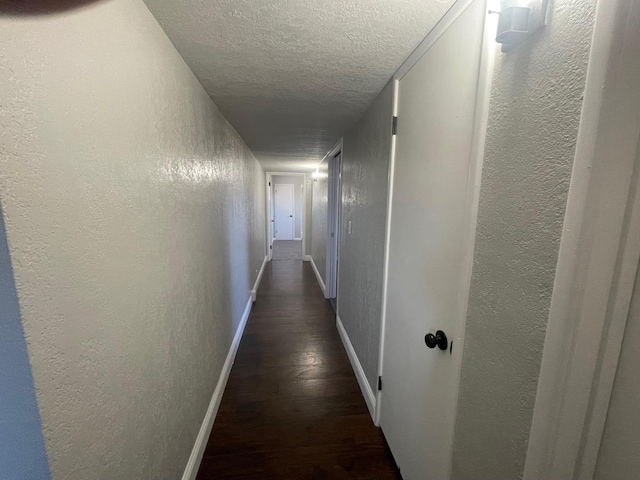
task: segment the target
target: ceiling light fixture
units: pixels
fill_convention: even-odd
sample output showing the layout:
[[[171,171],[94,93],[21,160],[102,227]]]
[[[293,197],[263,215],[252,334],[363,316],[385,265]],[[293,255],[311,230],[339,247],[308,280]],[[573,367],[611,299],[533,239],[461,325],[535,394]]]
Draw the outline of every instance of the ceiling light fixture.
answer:
[[[495,13],[499,14],[496,42],[502,44],[502,52],[508,52],[531,37],[546,25],[546,17],[548,0],[501,0],[501,8],[500,12],[492,11],[488,13]]]

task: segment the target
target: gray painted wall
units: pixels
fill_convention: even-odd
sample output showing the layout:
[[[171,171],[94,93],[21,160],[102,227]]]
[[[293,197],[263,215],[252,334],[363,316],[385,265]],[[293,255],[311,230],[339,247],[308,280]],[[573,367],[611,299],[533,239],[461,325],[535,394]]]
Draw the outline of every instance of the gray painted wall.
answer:
[[[182,475],[265,253],[265,192],[263,171],[240,137],[231,129],[141,0],[111,0],[49,16],[0,18],[0,190],[7,236],[51,472],[54,479],[177,479]]]
[[[317,171],[318,174],[312,183],[312,213],[311,252],[312,258],[324,283],[326,284],[326,257],[328,217],[328,161],[324,160],[319,165]]]
[[[626,480],[635,476],[640,469],[640,417],[637,412],[640,404],[640,382],[638,382],[638,372],[640,368],[640,271],[637,277],[629,316],[624,336],[605,425],[603,433],[594,476],[594,480]]]
[[[491,97],[489,125],[482,178],[473,271],[470,293],[453,455],[453,478],[466,480],[485,478],[518,479],[523,472],[559,246],[580,115],[592,31],[595,0],[566,0],[553,2],[549,26],[537,37],[508,54],[497,53]]]
[[[376,389],[379,350],[383,279],[384,253],[392,115],[393,111],[393,88],[390,82],[354,127],[343,139],[342,162],[342,193],[341,234],[339,251],[338,310],[342,322],[373,390]],[[348,221],[352,221],[352,234],[348,234]]]
[[[303,221],[302,216],[304,196],[301,187],[304,183],[304,177],[300,176],[286,176],[274,175],[272,178],[272,189],[278,184],[293,184],[294,186],[294,237],[298,238],[302,238],[302,223]]]

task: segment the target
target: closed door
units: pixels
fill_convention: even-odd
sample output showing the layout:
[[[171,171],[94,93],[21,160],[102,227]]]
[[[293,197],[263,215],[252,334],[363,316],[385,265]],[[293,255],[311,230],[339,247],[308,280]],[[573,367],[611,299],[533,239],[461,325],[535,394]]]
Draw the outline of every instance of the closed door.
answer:
[[[486,5],[484,0],[475,0],[457,17],[420,59],[398,82],[398,122],[389,239],[382,384],[380,399],[380,423],[404,480],[442,480],[450,477],[451,454],[462,343],[459,339],[464,324],[471,261],[473,182],[476,163],[474,156],[475,121]],[[426,345],[425,334],[434,334],[441,329],[448,338],[445,350],[431,343],[431,349]]]
[[[275,240],[293,240],[294,236],[294,185],[290,184],[276,184],[274,189],[275,221]]]

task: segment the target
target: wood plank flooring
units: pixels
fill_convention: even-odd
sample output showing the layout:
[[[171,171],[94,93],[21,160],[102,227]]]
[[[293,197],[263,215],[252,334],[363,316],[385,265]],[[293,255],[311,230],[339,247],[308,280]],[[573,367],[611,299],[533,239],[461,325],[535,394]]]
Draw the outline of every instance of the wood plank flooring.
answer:
[[[310,265],[298,260],[271,261],[266,267],[256,301],[247,324],[245,331],[198,474],[198,480],[227,479],[372,479],[387,480],[400,478],[381,431],[374,426],[336,329],[334,312],[323,297]]]

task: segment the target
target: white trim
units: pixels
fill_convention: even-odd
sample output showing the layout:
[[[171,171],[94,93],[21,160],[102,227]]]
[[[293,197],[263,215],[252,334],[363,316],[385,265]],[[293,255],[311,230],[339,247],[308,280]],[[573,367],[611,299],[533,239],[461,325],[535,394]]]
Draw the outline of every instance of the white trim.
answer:
[[[303,260],[304,261],[310,262],[312,259],[311,255],[304,255]]]
[[[326,287],[322,279],[315,263],[312,257],[313,256],[306,256],[308,257],[318,282],[321,289],[324,297],[327,298],[326,295]]]
[[[307,180],[307,174],[304,174],[302,183],[301,188],[301,201],[302,199],[301,216],[300,236],[299,240],[304,240],[305,236],[305,230],[306,226],[305,217],[307,209],[307,197],[306,193],[307,184],[306,186]],[[302,253],[304,257],[305,247],[304,242],[302,246],[303,250]]]
[[[640,64],[637,49],[640,44],[640,3],[623,0],[613,0],[598,3],[574,162],[543,354],[523,479],[558,478],[592,479],[594,472],[631,300],[640,251],[640,205],[637,162],[640,134],[640,85],[637,80]]]
[[[265,256],[261,267],[258,274],[253,288],[251,291],[251,297],[253,302],[255,302],[257,297],[257,293],[261,280],[264,270],[268,261],[268,256]]]
[[[222,369],[208,408],[198,434],[188,461],[181,480],[195,480],[197,475],[212,428],[233,364],[253,303],[250,296],[232,342]]]
[[[327,230],[326,247],[325,245],[326,257],[326,269],[325,273],[326,277],[325,298],[331,298],[335,295],[337,305],[337,283],[339,273],[336,268],[339,259],[340,221],[342,207],[341,203],[341,180],[342,162],[343,138],[340,138],[329,152],[325,156],[320,163],[327,162],[327,170],[328,174],[327,183],[327,217],[326,222]],[[340,154],[339,168],[335,177],[331,176],[335,173],[333,159]],[[330,234],[332,230],[336,230],[333,239]],[[335,210],[331,208],[336,201]],[[337,193],[337,198],[333,196]]]
[[[381,317],[378,368],[378,377],[383,375],[385,337],[386,319],[386,313],[388,282],[389,250],[391,230],[392,205],[395,163],[395,153],[396,135],[393,135],[391,140],[388,179],[387,208],[385,231],[385,239],[383,269],[383,285],[381,309]],[[399,80],[393,80],[393,98],[392,117],[397,116],[398,108]],[[376,391],[376,410],[374,416],[374,423],[379,426],[381,415],[382,391]]]
[[[301,225],[301,239],[303,242],[302,246],[303,252],[303,256],[306,251],[305,243],[306,235],[306,225],[307,221],[306,217],[307,213],[307,185],[308,177],[306,173],[303,178],[302,193],[302,212]]]
[[[364,371],[346,331],[338,314],[336,316],[336,326],[340,335],[343,344],[347,353],[355,375],[361,390],[373,421],[377,425],[375,416],[376,408],[376,397],[367,379]]]
[[[332,148],[323,158],[320,163],[321,163],[332,158],[343,150],[343,138],[341,137]]]
[[[294,237],[293,240],[296,241],[301,241],[302,239],[302,237]]]
[[[272,186],[271,187],[272,178],[270,173],[266,172],[265,176],[266,196],[266,219],[267,223],[266,248],[266,255],[269,261],[272,260],[273,250],[272,246],[275,240],[274,235],[273,215]]]

